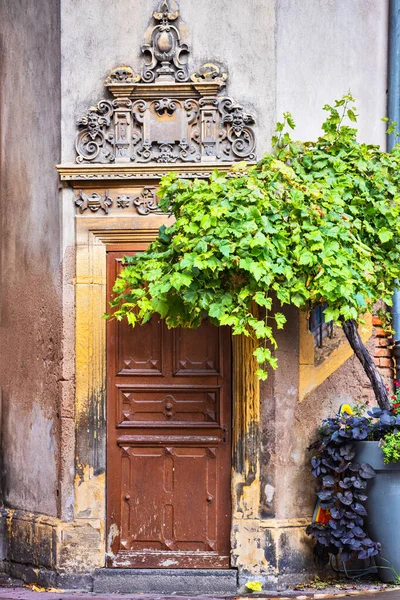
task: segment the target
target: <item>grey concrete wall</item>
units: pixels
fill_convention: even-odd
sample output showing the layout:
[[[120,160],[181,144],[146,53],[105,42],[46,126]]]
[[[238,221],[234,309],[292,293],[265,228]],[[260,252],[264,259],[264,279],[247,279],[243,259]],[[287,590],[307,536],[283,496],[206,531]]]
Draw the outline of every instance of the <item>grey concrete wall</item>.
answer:
[[[325,115],[322,107],[341,97],[350,90],[357,100],[360,140],[386,145],[384,124],[380,120],[386,113],[387,61],[388,43],[388,0],[277,0],[277,23],[276,36],[277,58],[277,116],[281,117],[284,111],[291,111],[297,124],[296,135],[298,139],[309,140],[319,135],[320,127]]]
[[[2,461],[5,504],[11,507],[53,515],[57,514],[58,440],[58,397],[61,353],[60,218],[58,178],[53,166],[60,159],[60,28],[58,0],[35,2],[28,0],[0,0],[0,99],[1,172],[0,215],[1,246],[0,279],[1,306],[0,323],[0,382],[3,402],[2,415]]]
[[[380,120],[386,112],[388,0],[249,0],[244,3],[240,0],[204,0],[200,5],[190,0],[180,0],[180,10],[183,21],[183,38],[191,47],[190,66],[192,70],[207,60],[217,60],[225,65],[229,72],[228,94],[254,111],[257,117],[258,154],[262,154],[268,147],[276,119],[281,117],[283,111],[291,111],[297,123],[296,135],[301,139],[309,139],[319,134],[324,114],[322,106],[339,98],[350,89],[356,98],[359,111],[360,139],[385,144],[384,127]],[[140,50],[146,28],[151,24],[151,10],[158,3],[154,0],[114,0],[106,5],[100,0],[61,0],[62,14],[62,124],[63,137],[62,156],[64,162],[73,162],[75,157],[71,141],[76,134],[75,120],[90,104],[98,101],[104,95],[103,80],[114,66],[126,63],[139,72],[142,62]]]

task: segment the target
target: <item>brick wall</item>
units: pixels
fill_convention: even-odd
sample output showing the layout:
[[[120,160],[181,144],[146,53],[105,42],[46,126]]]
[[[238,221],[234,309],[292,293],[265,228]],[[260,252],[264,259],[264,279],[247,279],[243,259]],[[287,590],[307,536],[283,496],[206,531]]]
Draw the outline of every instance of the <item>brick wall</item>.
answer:
[[[373,354],[374,361],[378,368],[385,382],[389,385],[391,390],[393,388],[394,370],[394,361],[392,357],[392,338],[390,334],[388,335],[382,327],[382,322],[380,318],[376,316],[373,316],[374,334],[375,344]]]

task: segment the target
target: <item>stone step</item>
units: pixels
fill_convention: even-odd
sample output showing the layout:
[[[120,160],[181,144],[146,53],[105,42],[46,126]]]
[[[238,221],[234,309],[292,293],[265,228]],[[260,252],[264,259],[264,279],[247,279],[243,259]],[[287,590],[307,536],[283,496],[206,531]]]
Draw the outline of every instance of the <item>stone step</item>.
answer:
[[[232,569],[223,570],[199,569],[136,569],[104,568],[95,570],[93,574],[93,593],[136,593],[175,594],[182,593],[186,595],[191,594],[232,595],[237,593],[237,571]]]

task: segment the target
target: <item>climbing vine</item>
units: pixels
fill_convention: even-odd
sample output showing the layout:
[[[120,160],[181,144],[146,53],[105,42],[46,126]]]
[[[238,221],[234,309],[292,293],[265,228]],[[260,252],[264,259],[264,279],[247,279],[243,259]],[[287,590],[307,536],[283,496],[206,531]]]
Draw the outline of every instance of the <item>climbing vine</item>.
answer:
[[[273,152],[267,153],[257,165],[238,164],[228,173],[214,172],[209,180],[185,180],[172,173],[162,179],[159,193],[161,209],[172,217],[170,225],[161,227],[157,238],[144,253],[125,259],[125,266],[115,282],[112,315],[118,319],[126,318],[132,326],[145,323],[155,314],[161,315],[169,327],[197,327],[205,317],[217,325],[231,326],[233,335],[244,334],[259,341],[254,353],[260,367],[257,375],[262,379],[266,377],[266,365],[276,369],[276,330],[284,327],[286,320],[282,310],[283,305],[290,304],[305,310],[321,303],[327,304],[325,318],[347,326],[344,331],[357,352],[358,344],[356,323],[380,297],[389,305],[396,278],[400,278],[400,147],[387,154],[374,145],[357,142],[356,111],[350,94],[332,104],[323,107],[328,116],[322,125],[322,134],[316,141],[304,142],[293,140],[290,131],[294,129],[292,117],[286,112],[272,140]],[[388,408],[387,394],[377,382],[379,377],[361,351],[357,354],[363,363],[382,407]]]

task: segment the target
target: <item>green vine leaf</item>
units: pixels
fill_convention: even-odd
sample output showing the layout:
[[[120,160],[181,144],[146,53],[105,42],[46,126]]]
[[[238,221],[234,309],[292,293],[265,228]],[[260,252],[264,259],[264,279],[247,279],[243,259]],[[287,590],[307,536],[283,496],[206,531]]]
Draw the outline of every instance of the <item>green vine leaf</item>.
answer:
[[[265,379],[268,368],[276,368],[276,331],[285,327],[284,305],[291,304],[306,311],[320,304],[326,304],[325,318],[339,324],[346,319],[362,320],[364,314],[380,298],[389,303],[396,279],[400,279],[400,145],[387,154],[376,146],[357,142],[357,113],[350,93],[331,105],[324,105],[327,116],[322,126],[322,134],[317,140],[308,142],[297,141],[291,137],[295,125],[289,113],[277,124],[272,153],[267,153],[257,165],[236,164],[229,173],[213,172],[209,180],[185,180],[172,173],[162,178],[159,190],[160,208],[171,217],[170,225],[161,227],[157,238],[145,252],[125,260],[123,269],[115,283],[109,318],[126,319],[133,327],[146,322],[156,313],[164,319],[168,327],[198,327],[207,317],[215,325],[231,326],[233,335],[250,335],[260,346],[254,354],[259,364],[258,376]]]

